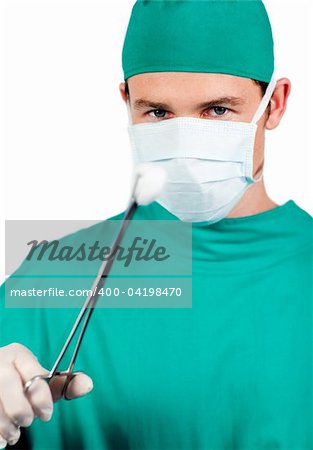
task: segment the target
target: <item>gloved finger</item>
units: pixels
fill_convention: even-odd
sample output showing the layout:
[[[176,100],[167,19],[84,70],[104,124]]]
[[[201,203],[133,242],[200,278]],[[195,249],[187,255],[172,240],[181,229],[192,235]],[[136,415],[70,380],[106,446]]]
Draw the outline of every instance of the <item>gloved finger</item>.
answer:
[[[0,400],[4,411],[12,423],[16,423],[21,426],[29,426],[32,422],[34,418],[34,414],[31,405],[24,395],[22,381],[18,373],[12,364],[6,363],[1,365],[0,378]]]
[[[72,378],[68,384],[65,394],[67,399],[72,399],[83,396],[90,392],[93,388],[93,383],[91,378],[87,375],[82,372],[76,372],[72,374]],[[52,392],[53,401],[57,401],[61,399],[64,385],[67,381],[67,377],[63,375],[56,375],[50,382],[50,388]]]
[[[26,394],[24,394],[30,403],[35,415],[44,421],[50,420],[53,412],[53,401],[50,389],[46,380],[40,379],[35,381],[28,389]],[[26,382],[36,375],[46,375],[50,372],[43,368],[32,353],[21,352],[17,356],[14,362],[16,368],[20,375],[23,387]]]
[[[6,444],[14,445],[18,440],[20,437],[20,431],[19,427],[14,424],[9,418],[6,414],[2,404],[0,401],[0,448],[4,448],[5,448]],[[3,441],[4,441],[1,447],[1,437]]]
[[[0,433],[0,449],[4,449],[7,445],[7,442],[1,435]]]

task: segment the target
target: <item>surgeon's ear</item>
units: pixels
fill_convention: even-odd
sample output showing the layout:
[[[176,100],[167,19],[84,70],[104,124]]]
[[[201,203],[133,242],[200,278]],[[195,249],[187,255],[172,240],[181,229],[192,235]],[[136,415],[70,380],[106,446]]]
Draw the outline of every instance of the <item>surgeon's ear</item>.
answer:
[[[282,78],[277,81],[276,87],[272,96],[271,103],[271,110],[268,118],[265,125],[266,129],[271,130],[276,128],[279,124],[284,114],[287,107],[287,103],[288,99],[291,89],[291,84],[290,80],[286,78]]]
[[[119,87],[120,93],[122,97],[122,98],[126,104],[127,98],[126,90],[126,86],[125,82],[121,82],[123,83],[120,83]]]

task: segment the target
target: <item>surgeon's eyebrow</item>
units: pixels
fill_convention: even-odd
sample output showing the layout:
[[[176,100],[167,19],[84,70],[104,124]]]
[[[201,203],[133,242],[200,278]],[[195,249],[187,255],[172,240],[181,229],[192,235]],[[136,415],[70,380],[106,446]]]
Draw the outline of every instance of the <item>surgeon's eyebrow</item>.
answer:
[[[209,108],[214,106],[218,106],[222,104],[225,105],[236,106],[245,104],[245,103],[244,99],[238,97],[234,97],[230,96],[231,97],[222,97],[215,99],[211,101],[205,102],[198,105],[196,106],[199,108]]]
[[[134,109],[140,110],[148,108],[161,109],[170,109],[170,106],[165,103],[157,102],[153,102],[149,100],[143,99],[138,99],[134,101]]]
[[[242,98],[230,96],[226,97],[222,97],[215,99],[196,105],[196,108],[202,109],[205,108],[210,108],[215,106],[224,105],[235,106],[242,105],[246,102]],[[157,109],[169,110],[172,108],[168,104],[160,102],[155,102],[145,99],[138,99],[134,101],[134,109],[140,110],[148,108]]]

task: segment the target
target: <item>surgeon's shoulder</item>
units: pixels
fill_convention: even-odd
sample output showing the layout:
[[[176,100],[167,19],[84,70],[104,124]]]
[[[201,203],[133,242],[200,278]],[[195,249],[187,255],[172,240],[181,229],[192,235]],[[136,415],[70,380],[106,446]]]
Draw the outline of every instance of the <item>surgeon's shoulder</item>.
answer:
[[[96,223],[92,223],[84,227],[80,227],[76,231],[62,234],[62,228],[52,239],[40,241],[32,250],[31,257],[28,254],[25,259],[21,260],[19,266],[13,274],[7,274],[16,277],[28,277],[34,274],[50,274],[65,271],[71,273],[77,269],[76,261],[78,257],[72,258],[72,255],[82,254],[82,247],[84,247],[84,252],[87,254],[89,248],[98,245],[111,244],[118,231],[120,225],[118,221],[123,219],[124,211]],[[68,256],[64,262],[64,251]],[[52,262],[51,260],[52,252],[54,254]],[[87,260],[86,263],[91,264]],[[79,227],[79,220],[77,224]]]
[[[303,245],[307,246],[308,250],[312,248],[313,238],[313,218],[311,214],[297,204],[296,202],[292,201],[290,211],[290,215],[292,222],[293,227],[296,231],[299,240]]]
[[[295,201],[291,201],[291,205],[298,216],[300,218],[304,221],[312,224],[313,218],[311,214],[304,209]]]
[[[297,221],[302,224],[303,227],[308,231],[312,230],[313,224],[313,218],[311,214],[300,206],[299,205],[299,204],[294,201],[292,201],[292,208],[293,214]]]

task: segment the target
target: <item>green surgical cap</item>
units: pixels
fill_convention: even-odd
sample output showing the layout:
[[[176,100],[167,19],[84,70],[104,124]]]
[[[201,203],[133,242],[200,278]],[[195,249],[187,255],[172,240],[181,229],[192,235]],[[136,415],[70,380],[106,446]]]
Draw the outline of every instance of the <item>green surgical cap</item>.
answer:
[[[137,0],[133,7],[124,42],[122,54],[122,63],[125,79],[137,74],[151,72],[167,72],[171,71],[220,73],[252,78],[260,81],[269,82],[274,70],[274,63],[273,40],[270,22],[265,7],[261,0]]]

